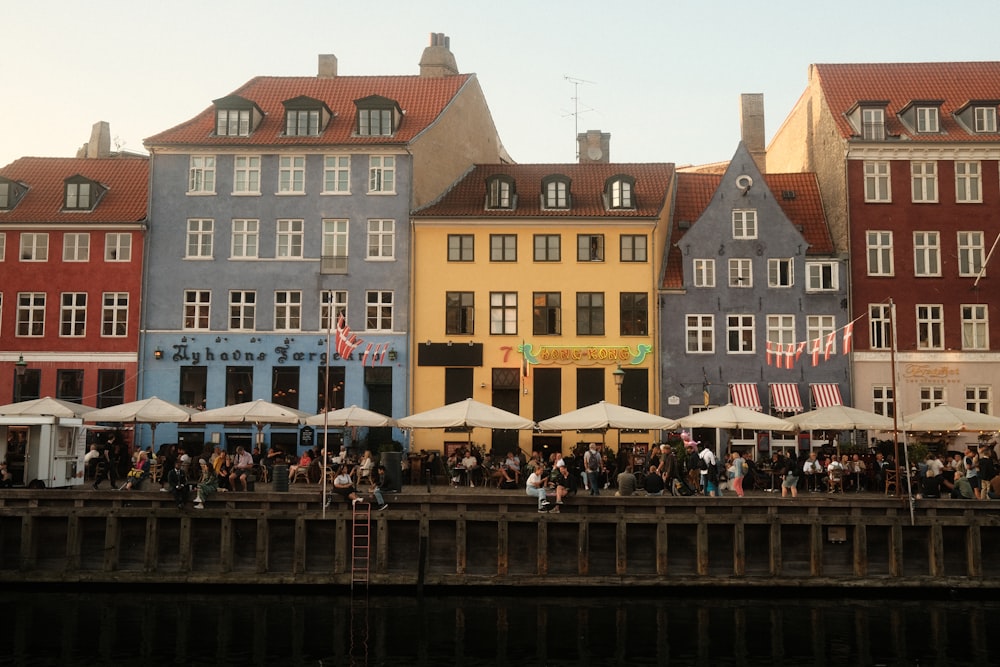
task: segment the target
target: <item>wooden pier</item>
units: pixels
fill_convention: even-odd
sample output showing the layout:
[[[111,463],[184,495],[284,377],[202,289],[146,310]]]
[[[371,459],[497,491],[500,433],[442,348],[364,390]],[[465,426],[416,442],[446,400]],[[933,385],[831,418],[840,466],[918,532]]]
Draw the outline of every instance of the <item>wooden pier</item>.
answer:
[[[921,500],[914,502],[912,523],[909,501],[875,494],[807,495],[785,500],[766,494],[743,498],[573,496],[558,514],[537,514],[535,500],[522,492],[470,490],[428,493],[419,487],[406,487],[403,493],[389,495],[390,509],[371,513],[369,585],[407,587],[532,586],[542,577],[549,586],[743,587],[930,588],[1000,588],[1000,504],[985,501]],[[307,491],[216,494],[203,511],[176,508],[169,494],[156,492],[94,492],[90,490],[6,490],[0,493],[0,582],[303,585],[351,586],[352,511],[338,503],[323,513],[318,486]]]

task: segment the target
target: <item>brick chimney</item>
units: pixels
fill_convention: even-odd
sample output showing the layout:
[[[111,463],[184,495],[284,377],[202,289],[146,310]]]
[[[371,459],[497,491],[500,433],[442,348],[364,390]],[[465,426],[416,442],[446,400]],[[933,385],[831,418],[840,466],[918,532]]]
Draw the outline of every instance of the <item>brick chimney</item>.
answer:
[[[741,110],[740,116],[741,138],[762,174],[766,174],[766,160],[763,94],[741,94],[740,98]]]
[[[578,161],[580,164],[597,163],[601,163],[605,164],[610,163],[610,133],[603,133],[599,130],[588,130],[587,132],[578,134]]]
[[[443,77],[459,74],[454,55],[450,52],[450,38],[442,33],[430,33],[430,45],[424,49],[420,62],[420,77]]]
[[[92,126],[92,132],[89,142],[85,143],[77,152],[76,157],[92,159],[95,158],[106,158],[111,156],[111,140],[109,123],[105,121],[99,121]]]
[[[337,57],[332,54],[320,54],[318,57],[318,78],[335,78],[338,73],[337,69],[338,65]]]

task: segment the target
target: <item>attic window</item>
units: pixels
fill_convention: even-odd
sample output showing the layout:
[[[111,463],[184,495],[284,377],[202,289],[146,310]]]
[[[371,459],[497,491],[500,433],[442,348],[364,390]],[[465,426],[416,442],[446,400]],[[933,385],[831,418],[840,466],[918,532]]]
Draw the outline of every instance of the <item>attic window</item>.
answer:
[[[979,106],[974,108],[974,128],[977,133],[997,133],[996,111],[996,107]]]
[[[570,181],[567,177],[560,175],[546,177],[542,182],[542,209],[569,209],[571,204]]]
[[[514,209],[516,198],[515,182],[509,176],[503,175],[497,175],[487,179],[487,196],[486,209]]]
[[[357,135],[362,136],[392,136],[398,129],[402,116],[402,111],[396,101],[380,96],[371,96],[355,102],[357,110]]]
[[[916,129],[918,133],[939,133],[939,111],[937,107],[927,106],[919,106],[915,109],[916,115]]]
[[[866,140],[874,140],[878,141],[885,140],[885,131],[884,108],[867,107],[862,109],[862,137]]]
[[[333,114],[323,102],[306,96],[301,96],[291,100],[287,100],[282,103],[285,108],[285,136],[317,136],[322,133]]]
[[[782,200],[796,200],[796,192],[793,190],[783,190],[782,193]]]
[[[610,178],[606,181],[604,193],[606,208],[611,209],[635,209],[633,193],[634,193],[634,178],[626,175],[618,175]]]
[[[10,210],[14,208],[27,191],[27,187],[21,183],[0,177],[0,210]]]
[[[99,184],[81,176],[75,176],[65,181],[65,189],[64,210],[92,210],[105,189]]]
[[[216,108],[216,136],[249,136],[256,128],[264,114],[255,103],[247,99],[233,95],[213,101]]]

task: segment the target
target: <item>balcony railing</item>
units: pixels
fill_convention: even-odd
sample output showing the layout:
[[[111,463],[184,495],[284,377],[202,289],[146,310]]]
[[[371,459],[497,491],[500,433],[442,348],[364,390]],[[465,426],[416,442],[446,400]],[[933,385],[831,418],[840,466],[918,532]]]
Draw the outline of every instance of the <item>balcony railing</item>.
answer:
[[[348,256],[321,256],[321,274],[344,274],[348,273]]]

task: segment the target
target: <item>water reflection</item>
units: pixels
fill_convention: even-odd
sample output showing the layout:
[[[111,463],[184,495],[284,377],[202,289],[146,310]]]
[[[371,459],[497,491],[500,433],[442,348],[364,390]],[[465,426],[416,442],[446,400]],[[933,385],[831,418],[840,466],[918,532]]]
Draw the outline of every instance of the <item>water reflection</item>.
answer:
[[[0,664],[68,666],[125,663],[148,665],[528,665],[830,665],[853,664],[990,665],[1000,662],[1000,652],[990,646],[987,623],[1000,612],[1000,603],[991,601],[809,598],[804,600],[714,599],[643,597],[623,588],[620,595],[566,596],[533,590],[508,596],[481,594],[434,597],[372,596],[366,599],[347,596],[148,592],[141,590],[127,593],[12,592],[0,595],[4,642]]]

